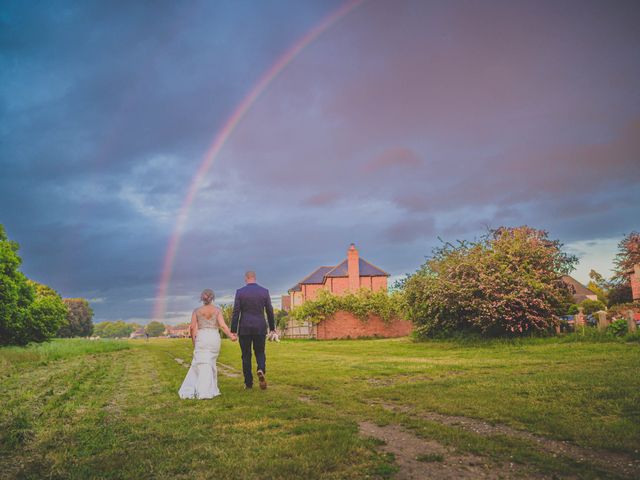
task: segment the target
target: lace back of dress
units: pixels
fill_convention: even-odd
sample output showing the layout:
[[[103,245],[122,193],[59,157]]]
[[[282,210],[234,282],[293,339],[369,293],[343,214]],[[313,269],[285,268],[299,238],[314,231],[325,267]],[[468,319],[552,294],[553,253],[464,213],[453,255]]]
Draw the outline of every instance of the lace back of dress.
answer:
[[[217,321],[217,317],[218,313],[217,309],[215,309],[210,312],[205,313],[200,310],[196,311],[196,316],[198,323],[198,328],[218,328],[219,326]]]

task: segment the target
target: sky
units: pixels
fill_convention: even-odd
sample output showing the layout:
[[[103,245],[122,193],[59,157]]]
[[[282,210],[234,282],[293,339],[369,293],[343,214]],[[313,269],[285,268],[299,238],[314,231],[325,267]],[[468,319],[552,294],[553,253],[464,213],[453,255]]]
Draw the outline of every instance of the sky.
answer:
[[[398,278],[417,269],[441,240],[476,239],[491,227],[525,225],[543,229],[582,259],[573,276],[586,283],[592,267],[608,277],[617,245],[624,235],[640,228],[640,6],[635,1],[488,1],[368,0],[357,5],[304,47],[254,101],[204,175],[181,233],[167,292],[165,323],[187,321],[203,288],[214,288],[221,303],[231,301],[245,270],[253,269],[275,299],[318,266],[340,263],[352,241],[362,256]],[[153,1],[0,2],[0,222],[19,245],[26,276],[55,288],[62,296],[90,298],[96,321],[117,320],[145,323],[152,319],[164,262],[183,201],[210,146],[236,108],[283,55],[345,3],[340,1]]]

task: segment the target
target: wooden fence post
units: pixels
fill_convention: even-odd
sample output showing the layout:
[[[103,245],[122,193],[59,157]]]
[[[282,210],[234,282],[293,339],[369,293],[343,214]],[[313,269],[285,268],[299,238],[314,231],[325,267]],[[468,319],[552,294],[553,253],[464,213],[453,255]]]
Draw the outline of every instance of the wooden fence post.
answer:
[[[598,329],[602,331],[606,330],[606,329],[608,325],[607,315],[605,311],[599,311],[597,312],[598,320]]]
[[[636,332],[637,328],[635,320],[635,312],[632,310],[628,310],[627,323],[628,328],[628,332],[631,333]]]

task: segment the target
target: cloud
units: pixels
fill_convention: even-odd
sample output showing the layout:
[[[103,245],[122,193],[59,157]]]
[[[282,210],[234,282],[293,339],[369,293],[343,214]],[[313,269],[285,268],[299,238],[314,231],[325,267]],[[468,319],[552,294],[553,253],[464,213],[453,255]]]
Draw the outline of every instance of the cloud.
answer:
[[[634,228],[638,217],[637,186],[640,181],[640,105],[636,90],[640,82],[638,10],[633,2],[621,2],[615,9],[603,3],[488,2],[458,4],[409,1],[364,3],[305,49],[271,84],[240,122],[202,182],[179,246],[169,290],[168,310],[179,315],[192,309],[203,287],[213,287],[221,298],[231,298],[247,268],[254,268],[275,297],[320,264],[340,261],[352,240],[360,246],[362,255],[396,276],[416,269],[440,236],[449,239],[474,237],[489,227],[526,224],[549,230],[552,236],[570,243],[619,237]],[[25,273],[71,296],[106,299],[95,305],[97,319],[149,319],[168,243],[188,188],[214,136],[251,87],[282,53],[340,2],[275,2],[266,5],[195,2],[184,8],[169,4],[132,4],[118,10],[105,5],[73,2],[35,9],[12,3],[0,19],[0,216],[11,238],[20,241]]]
[[[339,195],[333,192],[322,192],[311,196],[306,199],[305,204],[307,205],[319,207],[325,206],[334,203],[339,199]]]

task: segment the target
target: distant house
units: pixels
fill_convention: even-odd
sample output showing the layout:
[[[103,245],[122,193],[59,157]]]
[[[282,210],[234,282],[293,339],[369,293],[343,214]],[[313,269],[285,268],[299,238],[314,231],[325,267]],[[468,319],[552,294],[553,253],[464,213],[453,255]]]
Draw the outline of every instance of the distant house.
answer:
[[[572,293],[575,304],[579,304],[585,300],[598,300],[597,295],[572,277],[568,275],[563,275],[562,280]]]
[[[140,327],[142,328],[139,328],[130,334],[130,338],[132,339],[139,338],[144,338],[146,337],[146,333],[144,327]]]
[[[346,259],[334,266],[321,266],[305,277],[288,291],[289,295],[283,296],[282,307],[286,310],[299,306],[307,301],[316,299],[321,291],[327,291],[335,295],[343,295],[363,289],[370,291],[386,291],[389,274],[378,267],[359,257],[359,253],[355,245],[351,244],[348,250]],[[412,323],[403,319],[396,319],[386,322],[375,315],[370,315],[367,321],[362,321],[350,312],[338,311],[331,316],[314,325],[309,322],[298,324],[291,320],[283,333],[286,337],[297,338],[315,338],[320,340],[327,339],[370,337],[396,337],[409,335],[412,329]]]
[[[165,330],[164,335],[168,336],[172,338],[185,338],[190,337],[190,324],[181,324],[175,326],[167,325]]]
[[[359,253],[355,245],[351,244],[348,250],[346,259],[334,266],[321,266],[305,277],[288,291],[289,295],[282,296],[282,306],[285,311],[303,304],[306,300],[314,300],[322,289],[336,295],[343,295],[349,292],[353,292],[363,289],[372,291],[387,290],[388,273],[359,257]]]

